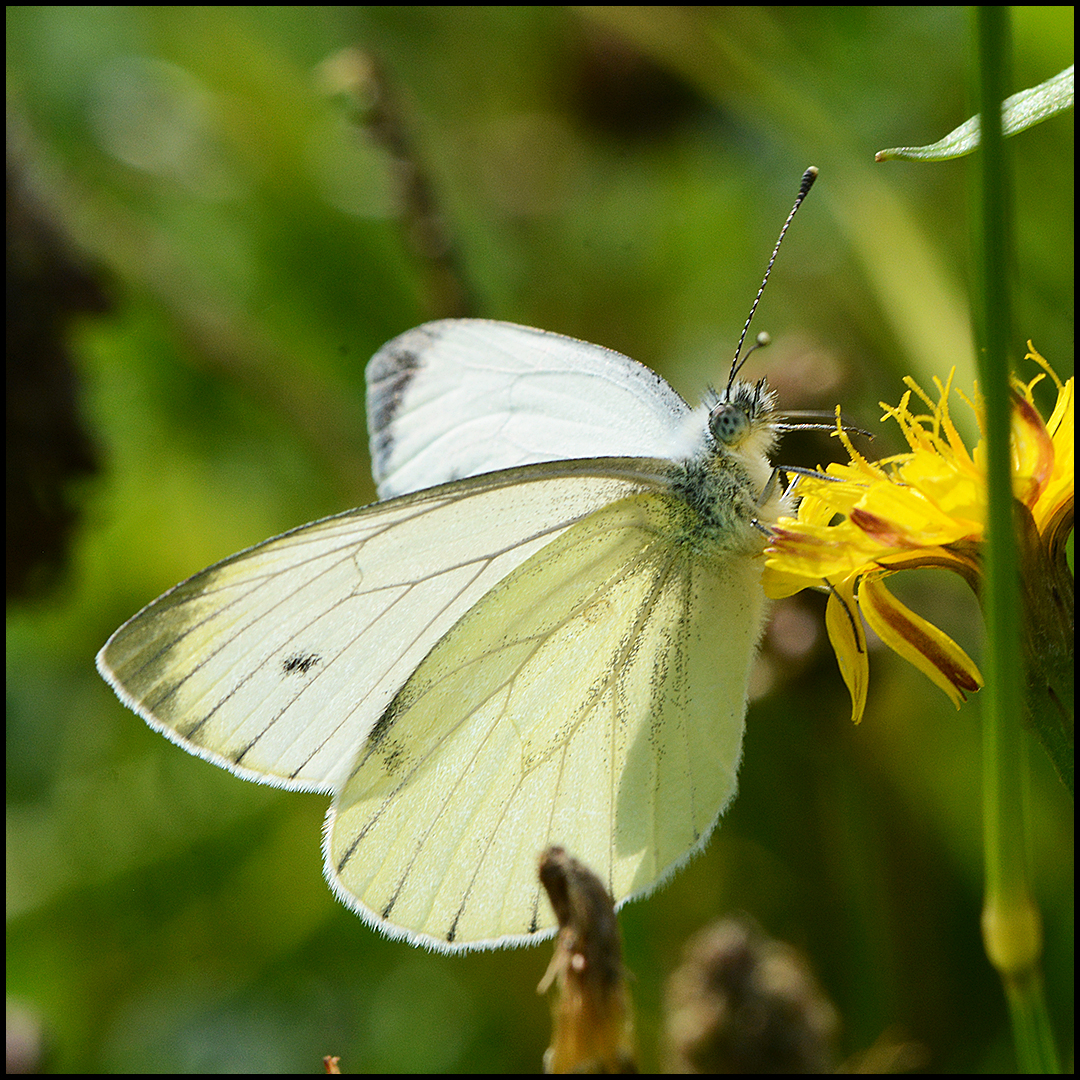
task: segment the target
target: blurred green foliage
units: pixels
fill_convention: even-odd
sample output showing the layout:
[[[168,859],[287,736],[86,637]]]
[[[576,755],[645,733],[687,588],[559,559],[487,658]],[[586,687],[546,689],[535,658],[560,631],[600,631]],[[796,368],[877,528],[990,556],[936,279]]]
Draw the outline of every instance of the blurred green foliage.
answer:
[[[84,425],[100,455],[100,472],[68,493],[83,515],[60,580],[8,612],[8,996],[42,1026],[43,1068],[55,1071],[285,1071],[318,1069],[322,1054],[340,1054],[345,1071],[536,1071],[549,1032],[547,1005],[535,993],[549,947],[449,958],[382,940],[334,901],[320,874],[319,829],[327,800],[248,785],[176,749],[121,706],[93,669],[93,655],[115,626],[180,578],[275,532],[372,499],[363,411],[363,365],[381,342],[426,318],[465,312],[529,323],[615,347],[659,370],[689,399],[721,378],[803,168],[816,163],[822,176],[787,241],[757,319],[776,341],[750,365],[771,378],[785,408],[833,408],[876,427],[877,400],[897,401],[903,373],[927,383],[959,365],[958,385],[972,386],[967,307],[967,163],[873,165],[879,147],[932,142],[964,119],[968,31],[963,8],[23,8],[7,9],[9,155],[45,211],[71,238],[113,302],[109,315],[80,319],[70,334]],[[1014,1067],[1000,986],[981,950],[978,698],[958,713],[920,676],[876,652],[867,720],[856,729],[812,599],[778,608],[749,717],[740,795],[705,854],[654,897],[625,908],[622,919],[645,1069],[658,1065],[662,984],[693,929],[734,909],[803,949],[842,1015],[844,1056],[896,1039],[920,1043],[935,1071],[997,1071]],[[1018,325],[1064,378],[1072,368],[1072,124],[1057,118],[1017,138]],[[1031,756],[1038,896],[1046,923],[1048,994],[1060,1039],[1072,1037],[1072,807],[1037,749]],[[376,57],[451,247],[439,265],[410,242],[410,206],[385,140],[371,138],[372,100],[340,79],[356,59]],[[1072,8],[1015,9],[1016,87],[1034,85],[1070,61]],[[931,575],[905,599],[978,654],[978,613],[971,599]],[[814,465],[835,451],[832,443],[789,441],[780,459]],[[873,445],[875,457],[899,449],[889,431]],[[459,287],[460,306],[447,310],[446,280]]]

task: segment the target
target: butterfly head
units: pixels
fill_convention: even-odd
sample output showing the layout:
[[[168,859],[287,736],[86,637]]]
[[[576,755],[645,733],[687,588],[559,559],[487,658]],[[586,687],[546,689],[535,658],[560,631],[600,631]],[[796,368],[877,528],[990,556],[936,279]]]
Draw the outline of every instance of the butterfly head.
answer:
[[[731,382],[722,393],[710,392],[704,403],[708,410],[707,428],[716,450],[726,450],[740,457],[768,458],[776,445],[777,431],[774,421],[776,400],[774,393],[763,379],[753,384],[739,379]]]

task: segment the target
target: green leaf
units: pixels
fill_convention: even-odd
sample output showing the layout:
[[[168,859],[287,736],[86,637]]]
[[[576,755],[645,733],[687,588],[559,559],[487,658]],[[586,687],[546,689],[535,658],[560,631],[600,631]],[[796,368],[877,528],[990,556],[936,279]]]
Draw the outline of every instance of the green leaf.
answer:
[[[1017,93],[1006,99],[1002,107],[1003,130],[1006,137],[1014,135],[1056,114],[1071,108],[1073,103],[1074,69],[1072,65],[1038,86]],[[925,147],[900,147],[879,151],[875,156],[875,161],[897,160],[942,161],[964,156],[974,151],[979,144],[979,116],[975,115],[941,140]]]

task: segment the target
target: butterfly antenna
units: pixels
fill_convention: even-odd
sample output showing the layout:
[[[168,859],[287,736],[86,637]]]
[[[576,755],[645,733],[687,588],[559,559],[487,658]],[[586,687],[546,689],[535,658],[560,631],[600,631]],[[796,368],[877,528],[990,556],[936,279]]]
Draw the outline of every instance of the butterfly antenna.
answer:
[[[795,202],[781,230],[767,267],[762,281],[741,334],[729,375],[727,389],[729,394],[735,378],[749,355],[740,358],[744,342],[785,235],[795,215],[817,177],[819,171],[817,167],[811,166],[803,174]]]

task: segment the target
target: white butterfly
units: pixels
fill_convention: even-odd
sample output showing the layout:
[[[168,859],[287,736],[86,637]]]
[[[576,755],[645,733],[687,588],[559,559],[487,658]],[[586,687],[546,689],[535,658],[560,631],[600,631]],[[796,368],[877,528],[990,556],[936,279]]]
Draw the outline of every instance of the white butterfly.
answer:
[[[388,935],[446,951],[524,942],[552,934],[555,920],[537,881],[537,858],[551,844],[565,848],[599,874],[618,904],[653,889],[703,846],[735,791],[743,733],[747,680],[765,614],[760,578],[766,528],[784,506],[768,460],[778,430],[768,389],[736,380],[693,411],[663,379],[624,355],[559,335],[500,322],[451,319],[414,328],[382,347],[367,367],[372,454],[381,502],[296,529],[225,560],[176,586],[115,631],[96,660],[122,701],[178,745],[245,778],[291,789],[332,793],[323,842],[326,876],[341,901]]]
[[[741,347],[765,285],[762,281],[725,388],[692,410],[662,378],[621,354],[557,334],[485,320],[446,320],[417,327],[386,344],[367,366],[369,434],[380,503],[295,529],[223,561],[176,586],[119,628],[96,656],[98,669],[125,703],[183,748],[250,780],[335,796],[324,828],[324,871],[338,898],[384,933],[444,951],[524,943],[553,934],[556,920],[538,885],[537,857],[550,847],[563,847],[600,877],[618,905],[655,888],[704,845],[734,793],[741,751],[748,675],[765,616],[760,576],[767,526],[788,506],[768,460],[782,424],[765,383],[738,381]],[[808,168],[765,273],[766,282],[787,228],[818,174]]]

